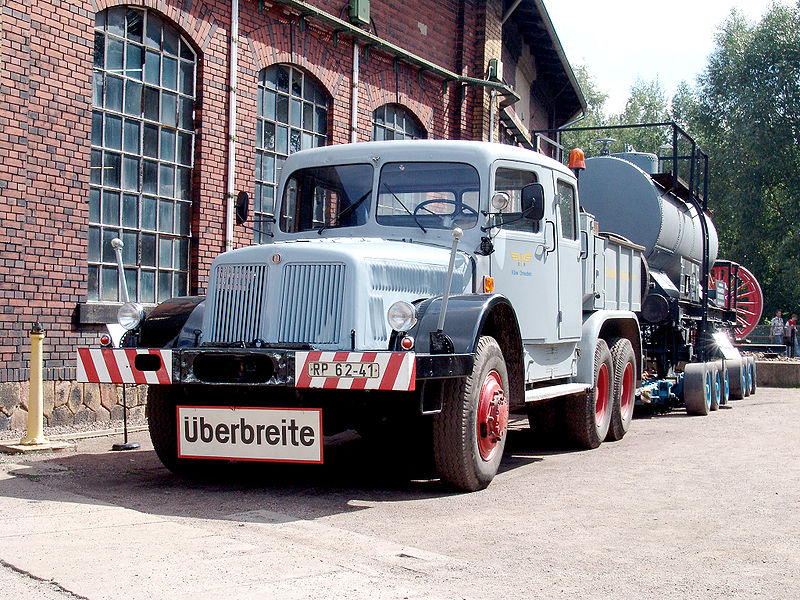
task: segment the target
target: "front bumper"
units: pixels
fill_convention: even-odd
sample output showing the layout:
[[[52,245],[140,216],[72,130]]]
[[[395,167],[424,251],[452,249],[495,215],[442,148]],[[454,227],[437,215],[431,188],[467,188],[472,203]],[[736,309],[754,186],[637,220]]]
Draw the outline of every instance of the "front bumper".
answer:
[[[210,347],[177,349],[107,348],[79,348],[77,358],[78,380],[83,382],[133,384],[191,384],[367,390],[414,391],[419,380],[467,376],[473,367],[473,354],[418,354],[411,352],[300,351],[283,349],[227,348]],[[378,375],[370,378],[357,377],[315,376],[309,366],[314,363],[373,363],[379,365]]]

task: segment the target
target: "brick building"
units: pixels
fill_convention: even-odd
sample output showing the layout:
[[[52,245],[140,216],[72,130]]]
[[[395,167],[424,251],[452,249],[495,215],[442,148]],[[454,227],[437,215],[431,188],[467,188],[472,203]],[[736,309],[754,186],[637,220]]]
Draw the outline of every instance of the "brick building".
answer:
[[[74,385],[76,345],[94,343],[107,322],[113,322],[121,298],[110,240],[120,236],[130,296],[149,305],[174,295],[203,294],[211,261],[223,249],[259,242],[258,219],[271,213],[276,183],[284,157],[298,149],[320,145],[413,137],[496,140],[551,152],[549,141],[530,136],[531,129],[558,127],[579,116],[586,105],[541,0],[410,0],[406,2],[300,0],[0,0],[0,392],[0,429],[23,424],[29,356],[27,332],[37,320],[45,330],[45,411],[48,422],[109,418],[118,409],[115,390],[91,390]],[[232,199],[240,190],[250,194],[251,226],[233,226]]]

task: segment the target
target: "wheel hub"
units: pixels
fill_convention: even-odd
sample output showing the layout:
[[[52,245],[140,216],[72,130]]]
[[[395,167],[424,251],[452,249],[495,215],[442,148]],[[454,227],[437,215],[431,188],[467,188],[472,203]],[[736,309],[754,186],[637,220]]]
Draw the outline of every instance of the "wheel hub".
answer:
[[[478,409],[477,431],[478,435],[478,446],[482,459],[486,461],[491,460],[496,450],[498,444],[502,439],[507,429],[509,413],[509,408],[499,374],[495,371],[491,371],[487,376],[482,386]]]

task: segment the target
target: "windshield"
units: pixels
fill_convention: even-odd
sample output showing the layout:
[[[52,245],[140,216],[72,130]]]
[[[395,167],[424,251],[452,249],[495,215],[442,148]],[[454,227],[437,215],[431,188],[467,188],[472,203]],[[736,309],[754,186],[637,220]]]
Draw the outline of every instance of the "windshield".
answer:
[[[381,170],[378,194],[377,223],[388,226],[402,226],[438,229],[451,229],[456,226],[467,229],[474,227],[478,222],[479,177],[476,169],[468,164],[436,162],[410,162],[406,163],[388,163]]]
[[[370,208],[373,173],[373,167],[368,164],[353,164],[302,169],[293,173],[286,183],[280,214],[280,230],[289,233],[362,225],[367,222]]]

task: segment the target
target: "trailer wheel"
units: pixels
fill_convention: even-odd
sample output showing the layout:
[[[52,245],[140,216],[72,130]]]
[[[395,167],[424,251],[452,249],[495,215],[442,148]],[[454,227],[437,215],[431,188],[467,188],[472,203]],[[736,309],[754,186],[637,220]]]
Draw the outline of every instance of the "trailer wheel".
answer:
[[[445,380],[442,391],[442,411],[434,417],[433,447],[436,469],[442,480],[460,489],[474,491],[487,487],[497,472],[501,461],[505,445],[509,411],[507,393],[509,388],[507,371],[502,352],[495,339],[489,336],[483,336],[478,340],[472,372],[468,377]]]
[[[750,357],[746,357],[742,356],[743,382],[743,392],[744,397],[748,397],[751,395],[752,383],[752,375],[750,367]]]
[[[636,360],[631,342],[626,338],[618,338],[611,343],[610,349],[612,360],[614,377],[613,386],[613,405],[610,425],[606,440],[615,441],[621,440],[629,428],[632,421],[635,403],[635,384]]]
[[[191,459],[178,459],[177,454],[177,405],[185,399],[185,391],[183,387],[178,385],[151,385],[148,389],[147,411],[148,415],[148,428],[155,452],[166,468],[177,475],[188,477],[199,475],[203,473],[209,474],[209,463],[214,461]]]
[[[730,389],[729,366],[728,361],[720,360],[716,362],[720,371],[721,389],[720,405],[727,405],[730,398]]]
[[[600,338],[595,348],[594,359],[594,392],[569,398],[566,403],[566,424],[569,437],[579,446],[590,449],[595,448],[604,440],[610,427],[612,412],[612,402],[614,389],[613,382],[613,367],[611,353],[606,342]]]
[[[718,361],[706,363],[711,379],[712,386],[711,391],[711,403],[709,409],[711,411],[718,411],[722,400],[722,376],[720,366]]]
[[[741,399],[744,397],[746,388],[746,371],[744,357],[727,361],[730,384],[730,399]]]
[[[693,363],[687,365],[684,370],[683,389],[684,401],[687,413],[691,415],[707,415],[711,407],[713,391],[712,375],[706,363]]]
[[[751,356],[747,356],[748,366],[748,371],[749,391],[751,395],[755,394],[757,387],[757,374],[756,367],[755,358]]]

